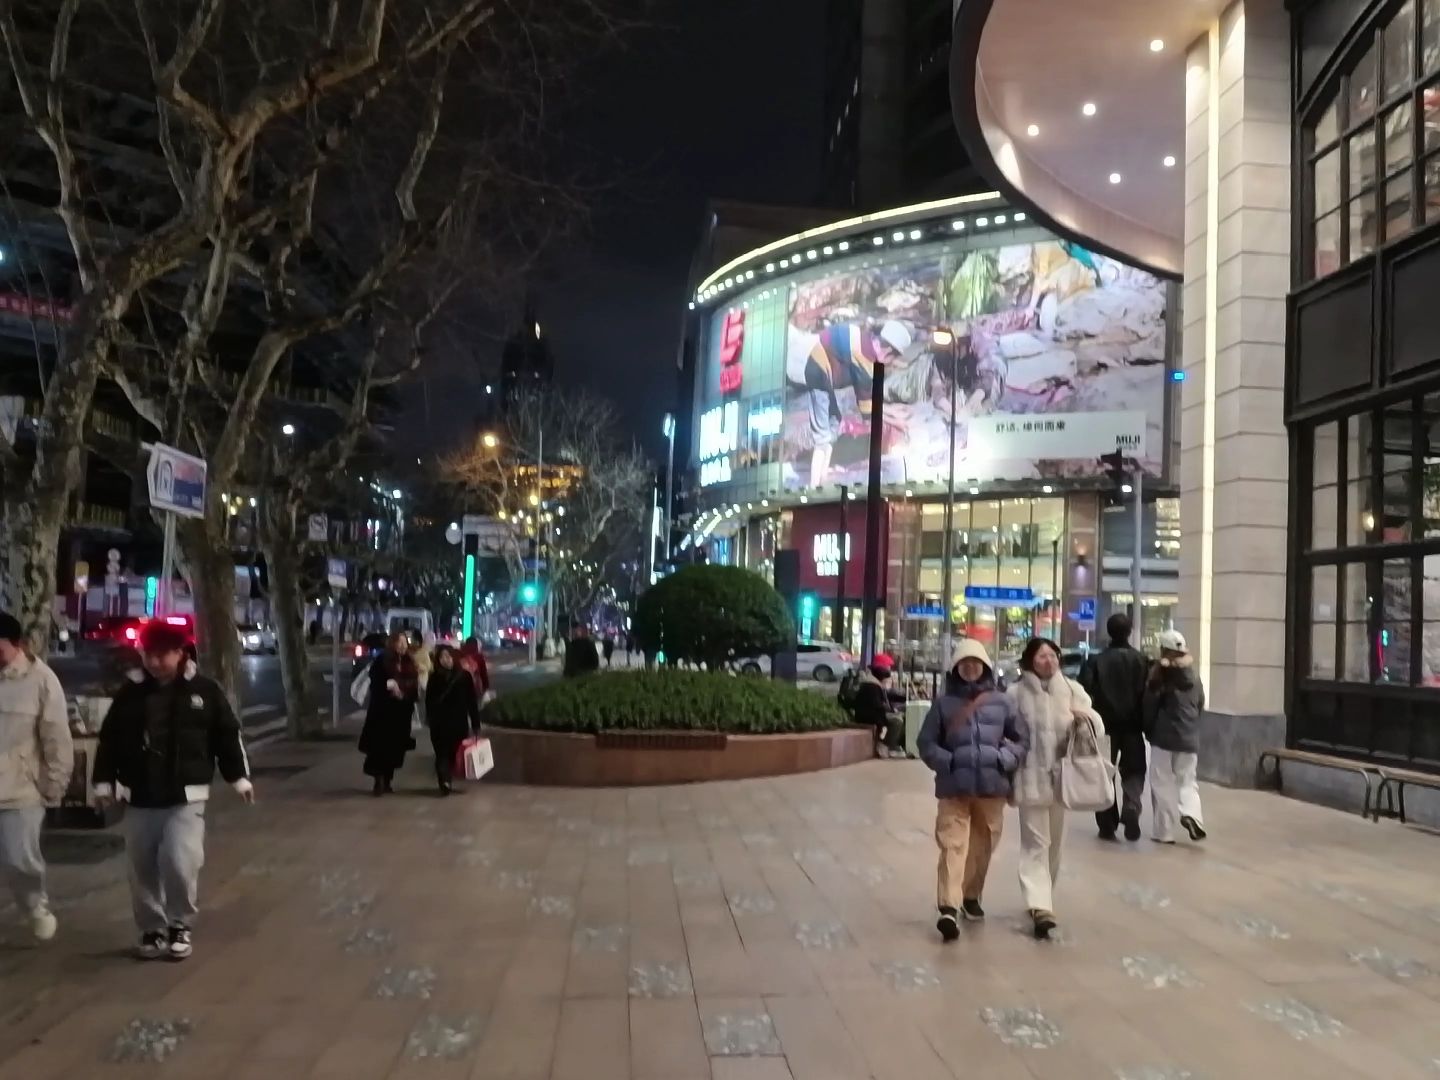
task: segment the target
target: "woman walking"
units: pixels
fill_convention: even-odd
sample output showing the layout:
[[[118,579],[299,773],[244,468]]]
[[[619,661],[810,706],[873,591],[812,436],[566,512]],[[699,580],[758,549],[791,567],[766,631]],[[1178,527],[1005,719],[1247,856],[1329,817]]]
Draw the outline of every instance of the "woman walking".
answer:
[[[1006,798],[1012,794],[1012,779],[1026,758],[1029,737],[1014,701],[998,690],[988,655],[980,643],[965,638],[955,650],[943,695],[930,707],[917,740],[920,757],[935,774],[937,812],[935,836],[939,851],[937,878],[938,931],[947,943],[959,937],[959,918],[977,922],[985,917],[981,899],[992,854],[1000,839]]]
[[[440,796],[451,795],[455,756],[463,739],[480,728],[479,705],[472,676],[458,664],[456,653],[448,646],[440,646],[435,652],[435,665],[426,688],[426,719],[435,756],[435,767]]]
[[[373,796],[393,793],[393,776],[403,766],[405,755],[415,745],[410,733],[412,719],[418,698],[419,686],[416,664],[409,654],[409,640],[405,632],[399,630],[391,636],[384,651],[372,664],[369,674],[370,687],[366,718],[359,741],[359,750],[365,755],[364,772],[374,779]]]
[[[1152,667],[1145,691],[1144,708],[1146,727],[1151,746],[1150,782],[1152,799],[1152,837],[1157,843],[1174,844],[1177,821],[1194,842],[1207,838],[1197,780],[1200,717],[1205,708],[1205,691],[1183,637],[1178,631],[1166,630],[1158,638],[1163,657]]]
[[[1051,640],[1033,637],[1026,645],[1020,663],[1022,674],[1009,693],[1029,734],[1029,752],[1015,779],[1013,799],[1018,807],[1021,833],[1020,885],[1036,939],[1046,939],[1057,925],[1053,894],[1061,863],[1061,847],[1066,810],[1059,798],[1053,773],[1066,751],[1077,720],[1093,722],[1097,736],[1104,733],[1103,724],[1084,689],[1061,673],[1059,647]]]

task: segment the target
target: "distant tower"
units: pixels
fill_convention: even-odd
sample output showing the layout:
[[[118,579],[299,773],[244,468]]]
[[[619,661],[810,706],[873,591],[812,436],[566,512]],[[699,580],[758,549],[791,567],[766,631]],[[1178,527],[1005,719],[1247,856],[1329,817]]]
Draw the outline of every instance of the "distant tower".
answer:
[[[502,352],[502,367],[500,388],[502,409],[520,394],[551,385],[554,375],[554,358],[538,317],[533,300],[527,296],[521,323],[506,342]]]

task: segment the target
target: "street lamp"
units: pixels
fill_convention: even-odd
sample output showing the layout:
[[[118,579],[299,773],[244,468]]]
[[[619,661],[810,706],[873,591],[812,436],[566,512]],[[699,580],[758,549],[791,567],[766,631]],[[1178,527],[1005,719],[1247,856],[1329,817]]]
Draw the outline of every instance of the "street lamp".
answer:
[[[482,445],[487,449],[495,449],[499,443],[498,437],[492,432],[485,432],[482,436]]]
[[[281,430],[283,435],[288,437],[296,434],[296,428],[294,424],[288,422],[283,424]]]
[[[663,432],[668,441],[668,451],[666,477],[666,491],[664,511],[664,534],[663,539],[666,564],[670,562],[673,519],[673,477],[676,425],[675,414],[667,412],[664,417]]]

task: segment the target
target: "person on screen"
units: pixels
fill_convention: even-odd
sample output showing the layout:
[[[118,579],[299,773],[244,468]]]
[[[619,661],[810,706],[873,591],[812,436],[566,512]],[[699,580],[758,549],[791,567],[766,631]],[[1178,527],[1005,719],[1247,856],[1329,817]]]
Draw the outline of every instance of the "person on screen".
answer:
[[[860,418],[868,422],[871,410],[870,398],[875,363],[894,363],[913,344],[913,334],[907,326],[896,319],[884,323],[877,332],[855,323],[836,324],[822,331],[806,359],[804,385],[808,396],[810,431],[813,441],[809,485],[818,487],[827,483],[834,445],[841,433],[842,414],[836,391],[848,387],[855,391]]]

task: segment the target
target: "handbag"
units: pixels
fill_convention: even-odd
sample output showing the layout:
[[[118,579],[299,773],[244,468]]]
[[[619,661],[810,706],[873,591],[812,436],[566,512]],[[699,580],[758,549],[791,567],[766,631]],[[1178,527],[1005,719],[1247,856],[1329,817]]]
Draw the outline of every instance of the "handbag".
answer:
[[[362,708],[367,706],[370,692],[370,674],[368,666],[360,672],[351,683],[349,691],[352,700]]]
[[[1075,721],[1065,754],[1056,767],[1056,790],[1059,801],[1068,810],[1098,812],[1114,806],[1116,797],[1116,768],[1110,758],[1107,738],[1100,736],[1092,719],[1083,716]]]
[[[471,736],[463,740],[457,749],[454,772],[468,780],[478,780],[494,769],[493,750],[489,739],[477,736]]]

